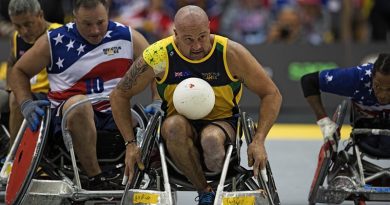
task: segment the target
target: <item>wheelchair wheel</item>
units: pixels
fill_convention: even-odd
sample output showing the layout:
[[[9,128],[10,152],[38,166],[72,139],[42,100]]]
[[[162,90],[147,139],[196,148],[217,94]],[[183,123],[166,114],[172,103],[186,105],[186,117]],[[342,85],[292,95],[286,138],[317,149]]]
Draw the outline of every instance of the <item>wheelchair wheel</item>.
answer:
[[[33,132],[27,126],[23,126],[24,122],[21,129],[24,129],[22,138],[15,154],[11,172],[7,183],[5,199],[6,204],[21,204],[26,198],[31,183],[39,164],[41,158],[43,153],[43,150],[47,140],[47,131],[50,123],[50,119],[51,113],[49,107],[46,107],[46,112],[37,131]]]
[[[147,124],[145,131],[142,134],[142,136],[136,136],[142,138],[141,147],[141,159],[145,166],[145,171],[142,171],[138,169],[138,167],[135,168],[135,173],[129,188],[139,188],[141,184],[146,170],[150,169],[149,168],[151,157],[150,157],[156,144],[156,135],[159,117],[160,118],[162,113],[158,112],[154,115],[153,115]]]
[[[270,161],[267,161],[266,168],[266,172],[268,177],[268,181],[263,180],[261,176],[258,176],[258,182],[260,186],[260,188],[266,191],[269,196],[269,201],[271,205],[278,205],[280,204],[280,200],[276,186],[271,169],[269,162]],[[243,131],[247,145],[248,145],[252,142],[254,134],[255,134],[257,127],[253,120],[249,117],[247,117],[245,112],[244,111],[241,115],[241,116]]]

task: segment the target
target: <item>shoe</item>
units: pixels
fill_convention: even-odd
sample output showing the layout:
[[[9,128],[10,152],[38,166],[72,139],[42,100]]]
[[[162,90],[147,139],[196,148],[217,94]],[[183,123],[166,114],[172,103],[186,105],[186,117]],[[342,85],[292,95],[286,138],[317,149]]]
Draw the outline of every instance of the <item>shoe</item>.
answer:
[[[198,198],[197,196],[198,200],[198,205],[212,205],[214,204],[215,196],[215,192],[211,191],[212,192],[203,192],[199,193]]]
[[[97,176],[89,178],[88,183],[88,187],[87,185],[88,190],[114,190],[123,189],[123,187],[113,182],[107,177],[106,177],[104,173],[102,173],[98,175]]]

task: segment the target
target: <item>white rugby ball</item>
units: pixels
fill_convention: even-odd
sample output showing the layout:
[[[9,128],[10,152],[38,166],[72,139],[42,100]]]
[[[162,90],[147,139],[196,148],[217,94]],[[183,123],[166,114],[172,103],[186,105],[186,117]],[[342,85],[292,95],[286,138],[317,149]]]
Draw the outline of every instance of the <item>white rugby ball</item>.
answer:
[[[215,102],[215,96],[214,92],[212,88],[208,82],[202,79],[198,78],[188,78],[179,83],[175,89],[173,95],[173,102],[174,106],[178,113],[182,114],[187,118],[193,120],[201,119],[205,117],[210,113],[214,106]]]

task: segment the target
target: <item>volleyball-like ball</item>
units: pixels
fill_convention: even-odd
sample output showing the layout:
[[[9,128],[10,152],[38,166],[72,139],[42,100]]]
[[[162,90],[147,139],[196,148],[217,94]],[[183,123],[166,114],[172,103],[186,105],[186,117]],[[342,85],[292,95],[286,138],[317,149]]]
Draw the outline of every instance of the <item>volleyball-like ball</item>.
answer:
[[[192,77],[194,78],[188,78],[179,83],[175,89],[173,95],[173,102],[174,106],[178,113],[183,115],[187,118],[192,120],[201,119],[208,115],[214,107],[215,101],[215,96],[214,92],[212,88],[208,82],[202,79]]]

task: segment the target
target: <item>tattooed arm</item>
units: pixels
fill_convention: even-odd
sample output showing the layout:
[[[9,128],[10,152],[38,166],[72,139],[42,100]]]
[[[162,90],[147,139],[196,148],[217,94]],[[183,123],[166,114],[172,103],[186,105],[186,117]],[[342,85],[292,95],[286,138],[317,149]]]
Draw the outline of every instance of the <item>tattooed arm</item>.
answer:
[[[155,75],[152,68],[145,62],[142,56],[139,56],[135,61],[125,75],[121,80],[117,86],[110,95],[110,99],[112,110],[113,116],[117,126],[121,133],[125,141],[130,143],[126,145],[126,153],[125,162],[126,166],[124,176],[125,174],[124,183],[126,180],[131,181],[134,173],[134,165],[137,164],[140,169],[143,169],[143,165],[141,161],[140,149],[138,148],[136,143],[132,142],[135,138],[133,130],[132,121],[131,111],[130,109],[131,105],[130,101],[131,97],[135,95],[145,89],[153,79]]]
[[[131,107],[130,99],[137,94],[144,90],[153,79],[155,75],[152,68],[145,62],[141,55],[140,57],[138,57],[110,95],[110,99],[112,110],[113,115],[118,128],[122,134],[125,141],[130,141],[134,139],[134,136],[132,128],[131,116],[131,112],[129,108]]]
[[[267,156],[265,149],[265,140],[267,135],[274,123],[278,115],[282,100],[281,94],[276,86],[266,73],[263,68],[253,55],[245,48],[241,45],[232,41],[229,41],[227,51],[227,61],[231,74],[237,78],[251,91],[258,96],[260,100],[259,105],[259,117],[258,126],[252,142],[248,147],[248,162],[249,166],[253,165],[254,175],[258,176],[259,170],[264,168],[266,164]]]

